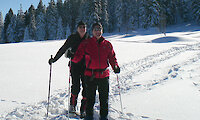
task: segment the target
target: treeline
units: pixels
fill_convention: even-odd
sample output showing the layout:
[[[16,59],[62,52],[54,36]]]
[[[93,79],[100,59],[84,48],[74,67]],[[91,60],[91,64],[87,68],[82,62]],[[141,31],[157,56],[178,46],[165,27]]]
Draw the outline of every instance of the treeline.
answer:
[[[49,4],[47,7],[43,4],[42,0],[39,3],[36,9],[32,4],[27,11],[23,12],[21,7],[17,15],[13,13],[13,11],[11,7],[3,22],[2,14],[0,17],[0,33],[1,31],[0,43],[5,43],[20,42],[26,40],[46,40],[65,39],[68,35],[76,30],[76,24],[81,20],[87,23],[88,29],[89,31],[92,25],[96,20],[102,23],[104,28],[104,32],[122,31],[126,30],[126,31],[140,28],[157,27],[164,27],[181,22],[185,22],[192,21],[199,23],[200,21],[200,0],[64,0],[66,1],[58,0],[55,2],[54,0],[50,0]]]

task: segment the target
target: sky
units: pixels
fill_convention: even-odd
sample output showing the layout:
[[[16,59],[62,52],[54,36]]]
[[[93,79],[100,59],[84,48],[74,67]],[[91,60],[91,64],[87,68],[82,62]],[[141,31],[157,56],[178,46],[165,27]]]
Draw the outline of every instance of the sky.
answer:
[[[23,12],[24,12],[29,9],[29,8],[31,5],[32,3],[36,9],[37,7],[37,6],[40,0],[0,0],[0,11],[1,11],[3,15],[3,19],[5,19],[5,16],[8,12],[11,7],[15,15],[16,13],[17,15],[19,8],[20,10],[20,4],[22,4],[22,8]],[[48,6],[48,4],[50,0],[42,0],[44,5]],[[54,0],[56,1],[58,0]]]

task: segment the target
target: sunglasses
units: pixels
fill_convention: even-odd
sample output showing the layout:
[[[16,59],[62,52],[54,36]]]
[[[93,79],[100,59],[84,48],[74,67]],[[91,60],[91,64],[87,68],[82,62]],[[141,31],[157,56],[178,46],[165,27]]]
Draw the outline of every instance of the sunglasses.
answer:
[[[80,29],[83,29],[81,28],[85,29],[87,27],[85,26],[79,26]]]
[[[103,29],[99,27],[97,27],[93,29],[95,30],[93,31],[101,31]]]

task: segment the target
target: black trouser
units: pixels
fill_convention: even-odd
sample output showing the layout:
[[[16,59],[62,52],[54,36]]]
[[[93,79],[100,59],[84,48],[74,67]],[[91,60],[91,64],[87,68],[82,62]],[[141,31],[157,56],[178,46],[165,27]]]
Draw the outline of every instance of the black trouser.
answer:
[[[77,102],[77,98],[80,91],[80,81],[82,81],[82,89],[83,87],[82,94],[84,100],[86,97],[86,91],[85,87],[86,88],[84,73],[85,68],[82,62],[78,63],[75,63],[71,62],[71,68],[70,73],[71,71],[72,80],[71,93],[70,104],[76,106]]]
[[[87,103],[86,112],[86,116],[93,116],[93,107],[95,103],[96,90],[98,90],[99,94],[100,104],[100,117],[106,117],[107,119],[108,111],[108,104],[109,88],[109,79],[108,77],[104,78],[94,78],[93,80],[89,79],[92,77],[87,77],[86,75],[86,89]]]

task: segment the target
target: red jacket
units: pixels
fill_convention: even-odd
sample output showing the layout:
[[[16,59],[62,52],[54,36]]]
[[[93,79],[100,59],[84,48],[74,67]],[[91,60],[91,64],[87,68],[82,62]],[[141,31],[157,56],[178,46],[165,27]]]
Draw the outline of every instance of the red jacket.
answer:
[[[113,70],[115,66],[118,66],[117,60],[115,56],[115,52],[114,51],[111,43],[102,37],[98,40],[94,37],[92,37],[92,38],[84,40],[79,46],[72,61],[72,62],[76,63],[80,62],[83,57],[85,57],[86,69],[84,74],[87,76],[92,76],[92,74],[95,75],[95,78],[104,78],[109,76],[109,69],[106,68],[110,65],[109,64],[112,66]]]

